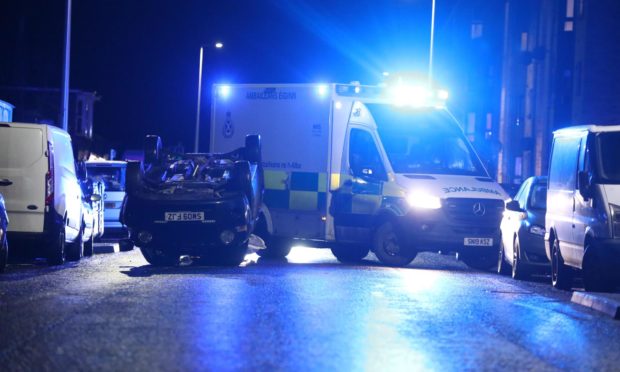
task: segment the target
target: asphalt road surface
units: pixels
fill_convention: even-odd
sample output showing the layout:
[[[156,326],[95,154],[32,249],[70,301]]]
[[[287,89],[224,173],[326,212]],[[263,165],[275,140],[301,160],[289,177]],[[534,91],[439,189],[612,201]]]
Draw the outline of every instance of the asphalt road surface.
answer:
[[[43,262],[10,266],[0,278],[0,370],[111,370],[297,370],[380,370],[618,370],[620,366],[620,322],[570,302],[570,293],[551,289],[547,279],[522,283],[490,273],[472,271],[451,257],[422,253],[407,269],[384,268],[371,258],[359,265],[340,265],[327,250],[295,248],[286,262],[261,260],[252,253],[239,268],[194,267],[152,268],[137,251],[100,255],[58,268],[47,267]]]

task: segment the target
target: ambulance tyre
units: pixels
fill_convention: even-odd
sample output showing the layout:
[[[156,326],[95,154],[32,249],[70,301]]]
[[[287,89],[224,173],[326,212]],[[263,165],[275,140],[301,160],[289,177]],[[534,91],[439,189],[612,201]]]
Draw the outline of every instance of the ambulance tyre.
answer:
[[[266,249],[258,250],[257,253],[260,257],[272,259],[283,259],[290,253],[292,246],[292,242],[288,239],[271,236],[267,238],[261,237],[265,241]]]
[[[340,263],[356,263],[362,261],[368,254],[370,250],[367,246],[359,245],[337,245],[330,249],[332,253]]]
[[[399,267],[408,265],[415,257],[417,252],[407,245],[402,233],[399,230],[397,225],[390,221],[385,221],[379,225],[375,232],[373,242],[373,250],[379,261],[388,266]]]
[[[291,252],[292,243],[290,239],[274,236],[268,231],[264,214],[261,215],[256,226],[255,232],[265,243],[266,249],[261,249],[256,252],[260,257],[272,259],[283,259]]]

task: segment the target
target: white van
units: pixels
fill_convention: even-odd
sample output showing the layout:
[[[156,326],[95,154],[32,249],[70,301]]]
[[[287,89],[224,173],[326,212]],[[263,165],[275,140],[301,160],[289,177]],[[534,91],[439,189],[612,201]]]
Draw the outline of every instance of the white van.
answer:
[[[581,269],[586,290],[595,291],[613,289],[620,264],[620,125],[606,126],[591,125],[567,128],[555,131],[551,156],[548,186],[546,220],[547,231],[545,237],[546,254],[551,261],[553,287],[570,290],[576,269]]]
[[[313,84],[235,84],[231,85],[215,85],[211,123],[211,152],[226,152],[241,146],[247,134],[260,133],[263,143],[263,162],[265,177],[264,205],[256,232],[266,241],[267,250],[257,252],[264,256],[285,256],[290,249],[292,239],[301,240],[307,245],[329,247],[338,260],[345,262],[360,261],[372,250],[385,265],[405,266],[421,251],[458,252],[463,261],[473,267],[487,269],[496,264],[499,250],[499,227],[507,195],[497,183],[491,179],[458,123],[445,107],[446,92],[405,85],[383,87],[342,84],[319,85]]]
[[[37,253],[44,253],[50,264],[62,264],[66,259],[79,260],[83,254],[82,231],[83,227],[82,212],[82,193],[76,177],[76,170],[70,136],[64,130],[48,125],[0,122],[0,179],[3,184],[2,192],[5,198],[6,207],[11,223],[8,230],[9,239],[13,242],[20,241],[32,241],[36,243]],[[12,244],[13,252],[19,249],[19,244]]]

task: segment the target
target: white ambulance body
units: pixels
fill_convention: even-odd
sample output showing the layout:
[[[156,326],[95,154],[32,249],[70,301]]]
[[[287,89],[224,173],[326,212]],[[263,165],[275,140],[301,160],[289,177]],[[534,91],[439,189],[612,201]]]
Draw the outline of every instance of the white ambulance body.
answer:
[[[371,249],[383,263],[395,266],[407,265],[419,251],[459,252],[464,261],[472,266],[488,268],[496,262],[500,223],[507,195],[489,176],[460,127],[436,95],[423,101],[390,96],[387,88],[342,84],[321,85],[311,84],[236,85],[213,85],[210,152],[225,152],[241,146],[247,134],[260,134],[262,138],[262,153],[265,172],[265,192],[262,225],[258,230],[267,243],[266,256],[285,256],[290,249],[291,239],[304,240],[306,244],[331,248],[336,257],[342,262],[362,260]],[[401,94],[416,94],[416,90],[401,89]]]

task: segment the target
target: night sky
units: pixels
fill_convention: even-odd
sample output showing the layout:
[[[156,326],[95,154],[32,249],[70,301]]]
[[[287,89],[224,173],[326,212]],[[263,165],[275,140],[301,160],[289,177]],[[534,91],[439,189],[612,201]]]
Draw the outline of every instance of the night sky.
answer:
[[[428,59],[431,0],[387,1],[370,0],[328,1],[259,0],[201,1],[78,0],[73,2],[71,73],[71,88],[97,92],[103,98],[95,105],[95,134],[122,148],[138,148],[146,133],[160,134],[166,143],[182,142],[188,147],[193,143],[197,90],[199,47],[220,40],[226,45],[223,50],[206,50],[203,89],[202,133],[207,134],[210,84],[214,82],[253,83],[360,82],[371,84],[378,82],[382,71],[425,71]],[[65,3],[59,0],[10,0],[0,13],[0,40],[2,47],[0,62],[0,85],[60,87]],[[487,8],[488,1],[439,0],[437,10],[435,72],[438,81],[452,91],[459,91],[464,67],[455,63],[465,52],[462,40],[468,40],[472,9]]]

